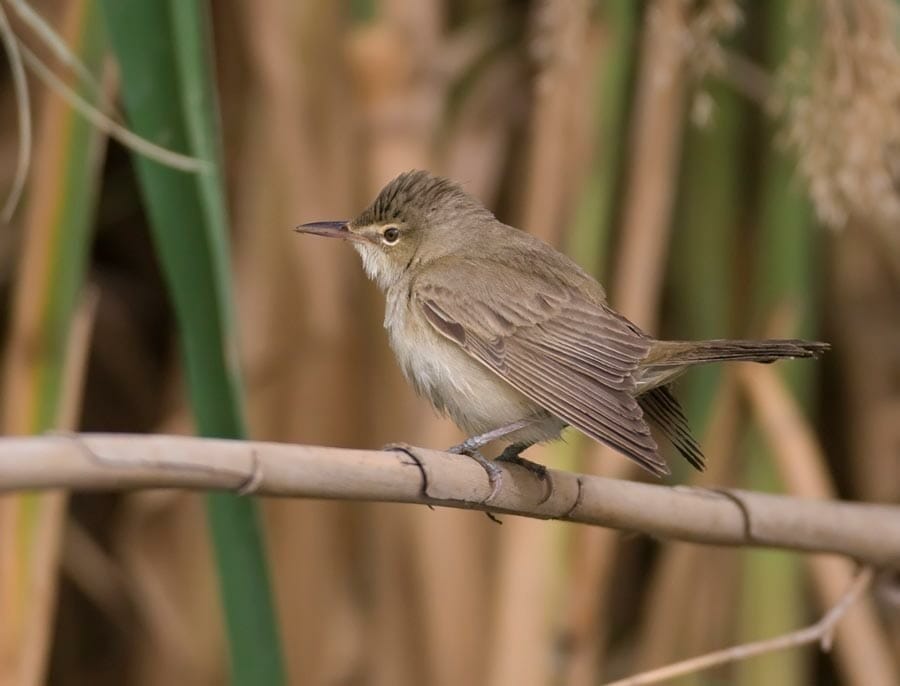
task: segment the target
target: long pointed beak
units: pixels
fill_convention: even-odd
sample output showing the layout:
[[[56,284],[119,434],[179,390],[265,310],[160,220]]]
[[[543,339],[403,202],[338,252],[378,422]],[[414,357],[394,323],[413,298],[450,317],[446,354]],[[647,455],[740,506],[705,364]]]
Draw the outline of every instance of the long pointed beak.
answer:
[[[348,230],[348,221],[344,220],[342,221],[326,221],[306,223],[295,227],[297,232],[321,236],[351,240],[358,238]]]

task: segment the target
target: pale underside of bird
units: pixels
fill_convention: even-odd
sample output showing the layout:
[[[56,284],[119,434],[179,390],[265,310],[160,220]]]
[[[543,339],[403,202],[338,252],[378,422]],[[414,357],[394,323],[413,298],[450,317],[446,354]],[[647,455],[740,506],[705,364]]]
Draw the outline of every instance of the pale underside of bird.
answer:
[[[534,443],[556,439],[567,425],[617,450],[657,476],[670,472],[649,427],[652,423],[695,468],[702,469],[705,460],[669,384],[691,365],[734,360],[769,362],[782,358],[817,356],[828,344],[799,340],[743,341],[739,340],[659,341],[608,307],[602,287],[568,258],[538,239],[496,220],[482,205],[455,184],[424,172],[408,172],[388,184],[371,206],[352,222],[320,222],[297,227],[300,231],[349,239],[362,257],[364,269],[386,294],[385,324],[392,348],[406,377],[417,391],[473,438],[457,448],[485,462],[478,451],[487,439],[501,438],[510,445],[500,457],[522,462],[518,453]]]

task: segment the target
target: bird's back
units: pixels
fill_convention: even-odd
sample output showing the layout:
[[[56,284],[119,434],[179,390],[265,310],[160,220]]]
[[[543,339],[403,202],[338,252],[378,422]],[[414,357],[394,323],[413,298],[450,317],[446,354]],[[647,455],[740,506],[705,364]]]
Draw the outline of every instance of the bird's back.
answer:
[[[540,239],[528,233],[494,220],[488,228],[479,234],[479,242],[484,243],[478,258],[482,263],[486,280],[490,280],[493,264],[500,264],[522,274],[534,276],[547,281],[549,287],[564,286],[575,289],[584,297],[600,306],[606,304],[606,295],[602,286],[572,259]]]

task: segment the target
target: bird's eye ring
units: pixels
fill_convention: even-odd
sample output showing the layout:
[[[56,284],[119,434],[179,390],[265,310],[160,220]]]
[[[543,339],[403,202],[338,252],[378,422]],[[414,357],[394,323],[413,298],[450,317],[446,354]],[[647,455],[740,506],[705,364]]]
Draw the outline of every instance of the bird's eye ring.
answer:
[[[385,243],[389,245],[393,245],[397,243],[400,236],[400,232],[398,228],[392,226],[385,229],[383,233],[383,239]]]

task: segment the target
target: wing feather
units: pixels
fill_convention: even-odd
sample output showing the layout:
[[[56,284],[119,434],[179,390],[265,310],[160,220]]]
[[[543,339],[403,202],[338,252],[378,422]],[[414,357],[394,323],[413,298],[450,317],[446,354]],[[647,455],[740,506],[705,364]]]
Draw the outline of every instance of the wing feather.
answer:
[[[656,474],[666,474],[669,470],[659,455],[640,403],[635,398],[635,370],[649,350],[650,340],[605,305],[602,300],[538,275],[529,275],[487,261],[455,263],[452,270],[433,266],[417,278],[412,287],[413,301],[433,327],[534,402],[596,440],[608,444]],[[492,288],[471,289],[472,278],[467,278],[467,270],[477,271],[482,286],[486,273],[492,276]]]
[[[680,404],[667,386],[659,386],[640,396],[639,401],[647,416],[653,421],[687,461],[694,467],[702,472],[705,468],[705,456],[692,434],[688,423]]]

